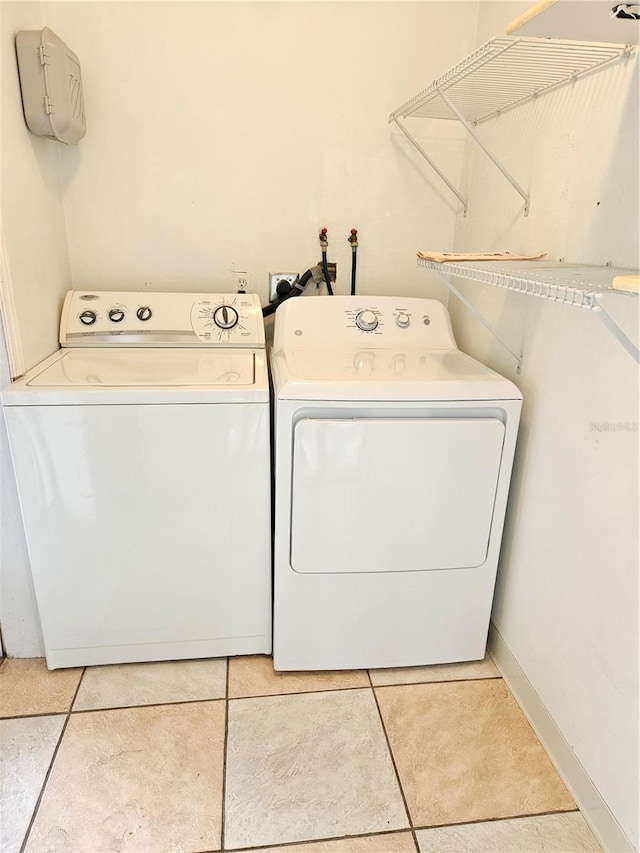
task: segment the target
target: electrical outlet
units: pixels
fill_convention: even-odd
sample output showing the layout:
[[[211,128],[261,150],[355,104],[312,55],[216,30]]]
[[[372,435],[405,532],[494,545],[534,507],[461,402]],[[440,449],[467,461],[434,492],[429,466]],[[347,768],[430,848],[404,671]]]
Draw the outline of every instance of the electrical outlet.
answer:
[[[248,293],[252,291],[251,284],[251,274],[245,271],[239,270],[232,270],[232,288],[234,292],[241,293]]]
[[[298,277],[298,273],[269,273],[269,301],[272,302],[277,298],[277,286],[279,282],[284,281],[288,282],[292,286]]]

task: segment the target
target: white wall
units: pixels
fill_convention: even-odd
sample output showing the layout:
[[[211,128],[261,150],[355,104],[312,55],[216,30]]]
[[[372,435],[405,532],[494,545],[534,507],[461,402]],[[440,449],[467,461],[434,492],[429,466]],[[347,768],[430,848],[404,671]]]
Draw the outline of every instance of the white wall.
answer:
[[[513,360],[456,299],[449,302],[460,347],[512,378],[524,392],[524,410],[493,618],[498,631],[628,838],[638,846],[638,366],[593,314],[466,282],[460,289],[524,356],[522,374],[517,377]],[[531,214],[523,218],[521,199],[478,149],[470,144],[465,181],[470,197],[468,218],[458,218],[456,250],[547,251],[552,258],[576,262],[638,267],[638,61],[614,67],[480,126],[481,135],[531,193]],[[528,3],[481,3],[478,43],[504,32],[505,25]],[[609,300],[612,310],[634,340],[638,340],[637,300]]]
[[[325,2],[176,2],[118,3],[48,3],[46,16],[82,59],[88,129],[65,183],[65,204],[74,287],[230,290],[232,266],[252,272],[258,293],[266,299],[268,271],[302,271],[319,261],[318,228],[329,227],[329,258],[339,262],[339,289],[348,293],[351,251],[346,239],[352,226],[360,229],[359,280],[362,291],[423,293],[425,279],[416,271],[415,254],[428,237],[439,245],[452,246],[456,206],[397,128],[387,125],[388,114],[470,49],[474,39],[476,3]],[[429,137],[446,170],[459,175],[464,142],[457,128],[421,123],[418,132]],[[435,295],[444,294],[434,280]]]
[[[64,293],[71,283],[59,174],[59,159],[65,155],[57,143],[35,137],[27,131],[23,118],[14,44],[15,33],[22,29],[40,29],[43,25],[41,4],[28,2],[0,2],[0,249],[3,253],[0,277],[5,288],[10,277],[13,302],[18,321],[24,362],[28,368],[57,349],[57,322]],[[6,653],[17,656],[35,656],[43,653],[25,543],[3,420],[0,415],[0,574],[0,616]],[[0,379],[2,388],[11,378],[4,338],[0,338]]]
[[[29,2],[0,2],[1,100],[0,146],[2,161],[0,172],[0,213],[5,249],[13,282],[13,298],[20,328],[24,358],[27,369],[57,349],[57,323],[50,319],[59,317],[64,294],[71,281],[60,180],[59,164],[67,153],[65,146],[33,135],[27,129],[23,116],[14,43],[15,33],[22,29],[40,29],[44,25],[40,4]]]

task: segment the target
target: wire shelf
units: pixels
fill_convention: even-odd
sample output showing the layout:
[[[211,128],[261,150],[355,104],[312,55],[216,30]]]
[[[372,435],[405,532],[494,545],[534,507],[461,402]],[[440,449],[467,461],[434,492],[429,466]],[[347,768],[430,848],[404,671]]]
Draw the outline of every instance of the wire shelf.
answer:
[[[452,119],[456,118],[438,93],[443,93],[469,122],[477,124],[564,84],[617,59],[630,55],[634,48],[624,45],[529,38],[494,38],[487,42],[420,93],[391,114],[389,118],[390,123],[401,117]]]
[[[519,371],[522,364],[522,356],[513,351],[502,338],[500,334],[451,282],[449,278],[456,277],[544,299],[561,304],[590,310],[602,321],[609,331],[631,356],[640,364],[640,350],[601,302],[602,295],[611,294],[622,299],[633,299],[633,310],[637,312],[637,293],[614,289],[611,284],[616,276],[639,275],[639,270],[585,265],[573,265],[552,261],[503,261],[447,263],[418,259],[418,267],[436,271],[449,290],[469,308],[483,324],[516,359]]]
[[[615,290],[611,287],[614,277],[624,275],[636,275],[639,271],[619,268],[582,265],[573,265],[551,261],[520,262],[514,261],[504,261],[445,263],[418,259],[418,267],[435,270],[443,274],[457,277],[581,308],[592,309],[598,306],[598,296],[605,293],[611,293],[624,297],[638,297],[637,293]]]

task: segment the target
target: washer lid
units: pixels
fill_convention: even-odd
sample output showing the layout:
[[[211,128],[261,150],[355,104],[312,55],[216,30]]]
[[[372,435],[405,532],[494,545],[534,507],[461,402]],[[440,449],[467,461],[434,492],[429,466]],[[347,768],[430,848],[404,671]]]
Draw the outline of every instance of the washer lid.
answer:
[[[26,383],[30,387],[77,386],[125,387],[138,386],[183,386],[252,385],[254,381],[254,361],[252,353],[240,353],[232,351],[198,350],[125,350],[67,350],[46,370],[38,374]]]
[[[432,350],[408,349],[380,349],[364,347],[360,349],[322,349],[280,350],[272,354],[271,364],[276,395],[281,399],[338,400],[478,400],[521,399],[522,395],[515,385],[486,366],[456,349]]]
[[[170,349],[76,349],[60,350],[3,391],[4,405],[136,403],[143,394],[145,402],[241,402],[269,398],[264,353],[252,350]]]

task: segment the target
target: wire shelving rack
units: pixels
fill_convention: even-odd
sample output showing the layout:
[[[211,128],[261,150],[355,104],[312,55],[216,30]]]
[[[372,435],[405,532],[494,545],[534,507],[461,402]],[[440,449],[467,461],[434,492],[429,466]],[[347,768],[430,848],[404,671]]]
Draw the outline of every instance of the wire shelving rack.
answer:
[[[450,279],[456,277],[571,306],[589,310],[595,313],[624,348],[640,363],[640,353],[637,347],[603,305],[602,298],[610,294],[617,300],[626,300],[630,311],[638,312],[638,293],[619,290],[612,288],[613,279],[618,276],[639,275],[638,270],[587,265],[569,264],[557,261],[516,261],[452,262],[440,263],[428,260],[418,259],[418,267],[435,271],[451,292],[464,303],[513,355],[520,368],[521,356],[517,354],[501,339],[500,335],[453,284]]]
[[[635,46],[550,39],[506,37],[491,39],[435,81],[431,85],[390,114],[389,123],[394,122],[461,202],[466,216],[468,202],[443,173],[399,119],[410,117],[458,120],[524,200],[524,216],[528,215],[530,202],[529,195],[485,145],[477,133],[477,125],[620,60],[630,58],[636,51]]]

